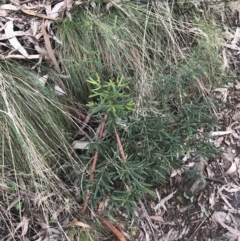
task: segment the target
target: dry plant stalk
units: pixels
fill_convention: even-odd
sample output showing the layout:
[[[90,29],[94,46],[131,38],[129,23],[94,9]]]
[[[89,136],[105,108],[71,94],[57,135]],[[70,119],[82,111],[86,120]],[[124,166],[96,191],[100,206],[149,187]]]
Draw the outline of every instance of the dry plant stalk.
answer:
[[[92,165],[89,179],[90,181],[94,180],[94,172],[96,168],[97,164],[98,157],[99,153],[100,152],[96,151],[94,157]],[[101,140],[103,135],[104,127],[105,129],[105,123],[106,125],[105,120],[107,119],[107,115],[104,116],[104,121],[101,125],[101,127],[99,135],[98,140]],[[90,198],[90,194],[88,193],[85,198],[85,204],[83,208],[83,212],[86,212],[87,210],[87,204]]]
[[[119,240],[120,241],[126,241],[126,240],[122,233],[116,228],[108,221],[106,219],[102,218],[101,220],[103,224],[115,234],[115,235]]]
[[[101,220],[104,225],[120,240],[118,241],[126,241],[126,240],[122,233],[116,228],[108,221],[106,219],[102,218]],[[114,130],[118,145],[120,153],[121,156],[124,162],[126,162],[126,158],[120,138],[116,128],[114,124]],[[96,168],[97,164],[98,157],[99,153],[100,152],[96,151],[94,157],[91,169],[91,171],[89,179],[90,181],[94,180],[94,172]],[[104,129],[106,124],[105,120],[107,119],[107,115],[105,115],[104,120],[104,122],[102,123],[98,139],[101,140],[102,138]],[[90,198],[90,194],[88,193],[85,198],[85,204],[83,208],[83,212],[86,212],[88,207],[87,204]]]
[[[121,141],[121,140],[118,133],[116,128],[114,124],[115,137],[116,136],[117,141],[120,153],[121,156],[124,162],[126,162],[126,158],[123,148]]]

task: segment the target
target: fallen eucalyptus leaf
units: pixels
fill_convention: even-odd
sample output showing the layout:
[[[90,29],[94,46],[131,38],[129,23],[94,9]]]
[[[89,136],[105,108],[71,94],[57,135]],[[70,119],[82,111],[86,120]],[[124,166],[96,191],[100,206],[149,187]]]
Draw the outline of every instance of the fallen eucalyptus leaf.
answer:
[[[55,85],[54,88],[56,95],[60,96],[67,95],[66,92],[64,92],[62,88],[61,88],[57,85]]]
[[[76,149],[81,150],[88,149],[88,146],[89,142],[87,141],[83,141],[77,140],[79,141],[74,141],[72,145],[72,147],[74,150],[78,150]]]
[[[225,173],[226,174],[230,175],[234,173],[237,169],[237,167],[235,163],[233,162],[230,167]]]

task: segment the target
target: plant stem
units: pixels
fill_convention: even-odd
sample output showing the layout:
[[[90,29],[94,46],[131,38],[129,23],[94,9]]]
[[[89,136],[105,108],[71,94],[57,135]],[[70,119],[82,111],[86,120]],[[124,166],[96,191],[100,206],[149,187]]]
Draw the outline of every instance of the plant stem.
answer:
[[[104,225],[114,233],[119,240],[120,241],[126,241],[126,240],[122,233],[116,228],[108,221],[106,219],[102,218],[101,220]]]
[[[99,153],[100,152],[96,151],[94,157],[91,169],[89,180],[92,181],[94,180],[94,172],[96,168],[97,164],[98,157]],[[105,121],[107,119],[107,115],[104,116],[104,121],[101,125],[100,131],[99,133],[98,140],[101,140],[102,138],[104,129],[106,124]],[[85,198],[85,204],[83,210],[83,212],[86,212],[87,208],[87,204],[90,198],[90,193],[88,193]]]
[[[120,154],[124,162],[126,162],[126,158],[123,148],[121,141],[121,140],[118,133],[116,128],[114,124],[114,129],[117,141],[119,148]]]

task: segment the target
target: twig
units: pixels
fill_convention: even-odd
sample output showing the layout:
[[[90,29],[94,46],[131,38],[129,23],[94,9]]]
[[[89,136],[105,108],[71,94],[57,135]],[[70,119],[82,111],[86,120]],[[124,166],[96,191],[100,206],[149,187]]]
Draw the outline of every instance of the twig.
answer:
[[[74,139],[77,138],[78,135],[82,134],[82,133],[84,129],[87,125],[89,122],[91,118],[91,114],[88,114],[84,120],[84,121],[78,131],[75,133],[74,138]]]
[[[84,119],[88,118],[77,109],[71,106],[67,105],[66,107],[71,114],[72,112],[72,115],[76,115],[78,119],[82,120],[86,120]]]
[[[207,218],[204,218],[201,223],[200,221],[198,224],[198,226],[196,225],[197,226],[193,233],[191,235],[188,239],[187,241],[193,240],[192,239],[194,235],[197,231],[202,225],[205,221]]]
[[[126,162],[126,158],[123,148],[121,141],[121,140],[118,133],[116,128],[114,124],[114,129],[117,141],[119,148],[120,154],[124,162]]]
[[[99,153],[100,152],[96,151],[94,157],[93,163],[91,169],[90,178],[88,179],[93,180],[94,178],[94,172],[96,168],[98,157]],[[102,124],[99,135],[99,138],[97,139],[101,140],[103,135],[103,133],[105,126],[105,120]],[[106,119],[106,115],[105,118],[103,119]]]
[[[120,241],[126,241],[126,240],[122,233],[116,228],[108,221],[106,219],[102,218],[101,220],[104,225],[114,233],[119,240]]]
[[[153,235],[153,240],[156,241],[158,240],[156,229],[155,229],[151,220],[147,212],[145,207],[140,198],[139,197],[138,201],[141,207],[143,214],[143,215],[147,221],[149,227]]]
[[[96,151],[94,157],[91,169],[90,174],[89,180],[92,181],[94,180],[94,172],[96,168],[97,164],[98,157],[99,153],[100,152]],[[105,126],[105,120],[107,119],[107,115],[105,115],[104,120],[104,121],[101,125],[100,134],[99,132],[98,140],[101,140]],[[83,212],[86,212],[87,208],[87,204],[90,198],[90,193],[88,193],[85,198],[85,204],[83,208]]]

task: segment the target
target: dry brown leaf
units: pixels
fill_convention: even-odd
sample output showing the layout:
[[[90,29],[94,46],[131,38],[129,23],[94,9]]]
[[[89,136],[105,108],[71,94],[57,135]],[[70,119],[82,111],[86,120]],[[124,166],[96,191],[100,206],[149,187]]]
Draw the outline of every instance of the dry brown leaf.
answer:
[[[239,103],[234,107],[236,108],[240,108],[240,103]]]
[[[17,11],[21,9],[20,7],[15,6],[11,4],[2,4],[4,5],[0,5],[0,9],[4,10],[8,10]]]
[[[228,206],[231,210],[235,210],[234,209],[230,203],[229,203],[227,199],[228,197],[228,196],[223,194],[222,192],[222,188],[221,187],[218,191],[219,194],[223,200]]]
[[[21,55],[6,55],[8,56],[3,56],[3,59],[25,59],[25,57]],[[40,55],[30,55],[29,54],[28,59],[39,59],[40,57]]]
[[[51,12],[51,10],[52,8],[50,3],[46,4],[44,7],[47,15],[48,17]]]
[[[177,170],[173,170],[171,173],[170,177],[175,177],[176,175],[181,176],[182,172],[180,169],[175,169]]]
[[[208,165],[207,168],[206,166],[207,175],[209,178],[213,178],[215,174],[214,173]]]
[[[62,16],[64,11],[66,7],[66,5],[64,1],[57,3],[48,14],[48,16],[52,17],[53,19],[57,19],[59,16],[60,15]]]
[[[234,38],[231,43],[233,45],[237,44],[239,42],[240,38],[240,29],[238,26],[235,32]]]
[[[239,82],[234,86],[238,91],[240,88],[240,82]]]
[[[162,217],[159,215],[155,216],[149,216],[151,220],[152,219],[153,221],[157,221],[163,223],[164,223],[164,221],[163,217]]]
[[[83,2],[81,0],[77,1],[79,0],[75,1],[75,5],[78,6],[76,5],[81,5]]]
[[[210,194],[209,201],[210,206],[212,209],[215,203],[215,193],[214,192]]]
[[[238,112],[235,114],[233,114],[235,115],[231,118],[236,121],[240,120],[240,112]]]
[[[221,136],[230,134],[234,131],[232,130],[228,131],[219,131],[211,132],[210,135],[213,136]]]
[[[27,234],[29,226],[29,220],[30,222],[29,218],[28,218],[24,216],[23,217],[23,218],[21,222],[22,223],[21,228],[22,226],[22,231],[21,236],[25,236]]]
[[[7,12],[4,10],[0,9],[0,17],[4,17],[7,16]]]
[[[161,207],[165,209],[167,212],[167,209],[165,205],[166,202],[171,199],[176,192],[175,190],[174,192],[173,192],[164,198],[161,199],[159,203],[158,203],[154,209],[155,209],[155,211],[161,208]]]
[[[74,221],[64,226],[65,227],[72,227],[76,226],[84,228],[90,228],[92,227],[87,224],[79,221]]]
[[[225,191],[226,191],[231,193],[240,191],[240,186],[233,184],[234,183],[230,183],[228,184],[223,186]]]
[[[224,71],[225,69],[229,69],[230,67],[229,62],[227,56],[226,49],[224,49],[222,50],[223,62],[223,67]]]
[[[238,50],[239,52],[240,48],[236,45],[228,44],[225,44],[225,47],[233,50]]]
[[[222,225],[222,227],[226,228],[230,232],[238,237],[240,237],[240,231],[231,227],[231,226],[226,225],[224,222],[226,221],[227,215],[226,213],[222,212],[215,212],[212,217],[221,225]]]
[[[13,32],[10,36],[10,34],[6,35],[7,34],[0,34],[0,41],[9,39],[17,36],[22,36],[26,34],[22,31],[17,31]]]
[[[70,11],[72,9],[73,5],[73,0],[66,0],[66,2],[67,10]]]
[[[0,183],[0,189],[1,191],[12,192],[12,189],[5,184],[4,183]]]
[[[88,146],[90,142],[89,141],[85,141],[77,140],[72,143],[72,147],[74,150],[78,150],[76,149],[80,150],[84,150],[88,149]]]
[[[227,195],[223,194],[223,190],[224,190],[231,193],[240,191],[240,187],[234,184],[230,183],[226,185],[224,185],[220,188],[218,189],[218,193],[230,209],[229,211],[233,213],[237,213],[238,211],[233,208],[233,207],[227,199],[228,198],[229,200],[229,197]]]
[[[223,159],[229,162],[233,162],[235,157],[236,157],[236,153],[235,153],[234,149],[233,149],[230,147],[229,147],[225,149],[222,155]]]
[[[105,209],[105,205],[103,201],[99,203],[98,208],[98,214],[102,214],[103,213]]]
[[[159,240],[160,241],[171,241],[178,240],[179,236],[179,231],[177,231],[173,229],[169,230],[169,231],[165,237]]]
[[[178,211],[181,213],[182,213],[186,212],[189,208],[189,206],[187,206],[181,207],[177,206]]]
[[[15,50],[19,51],[25,58],[28,58],[29,56],[27,52],[20,43],[14,35],[15,35],[14,30],[13,21],[8,21],[6,24],[5,29],[5,33],[6,37],[9,37],[9,40],[8,40]]]
[[[46,31],[45,24],[45,22],[43,22],[41,28],[41,29],[44,39],[46,46],[46,48],[48,52],[48,54],[50,58],[53,63],[55,70],[60,73],[61,71],[58,65],[58,63],[55,57],[54,53],[52,49],[50,40],[48,35]]]
[[[238,157],[236,157],[235,160],[235,162],[237,166],[238,177],[240,178],[240,158]]]
[[[39,47],[41,46],[35,45],[34,46],[35,50],[43,57],[49,56],[48,55],[48,54],[46,50],[46,49]]]
[[[225,103],[227,100],[228,92],[228,88],[218,88],[214,89],[214,92],[220,92],[221,93],[221,97],[220,97],[223,102]]]
[[[233,137],[238,140],[240,140],[240,136],[235,132],[233,132],[232,134],[232,138]],[[233,144],[235,144],[234,142]]]
[[[227,40],[228,41],[232,40],[234,37],[234,36],[231,32],[227,31],[226,31],[222,33],[223,38]]]
[[[21,197],[18,197],[14,199],[14,202],[13,200],[9,206],[8,205],[7,211],[11,211],[9,210],[16,205],[21,199]]]
[[[55,94],[59,96],[67,95],[67,94],[62,88],[57,85],[55,85],[54,88]],[[79,145],[78,146],[79,148]]]
[[[21,222],[19,223],[18,224],[15,229],[15,233],[19,228],[22,228],[22,234],[26,235],[25,234],[27,233],[24,233],[28,230],[28,227],[29,219],[28,219],[24,216]],[[26,231],[26,227],[25,226],[24,228],[25,224],[27,224],[27,229]]]
[[[225,173],[225,174],[230,175],[234,173],[237,169],[237,167],[235,163],[233,162],[230,167]]]
[[[19,0],[10,0],[11,3],[18,6],[20,5]]]
[[[55,18],[50,16],[48,16],[44,14],[36,13],[38,12],[29,9],[25,9],[23,8],[20,10],[26,14],[37,17],[45,19],[54,21],[58,19]]]

